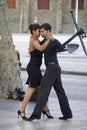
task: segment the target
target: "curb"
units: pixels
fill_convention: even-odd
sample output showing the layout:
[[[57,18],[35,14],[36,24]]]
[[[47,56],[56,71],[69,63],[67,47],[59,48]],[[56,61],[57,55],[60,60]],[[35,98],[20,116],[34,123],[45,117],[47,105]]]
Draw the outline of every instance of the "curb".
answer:
[[[62,74],[66,74],[75,75],[80,75],[87,76],[87,72],[82,72],[70,71],[62,71]]]
[[[65,74],[76,75],[80,75],[87,76],[87,72],[82,72],[72,71],[68,71],[62,70],[62,72],[60,73]],[[26,68],[25,67],[21,67],[21,71],[26,71]],[[42,72],[45,72],[45,69],[41,69]]]

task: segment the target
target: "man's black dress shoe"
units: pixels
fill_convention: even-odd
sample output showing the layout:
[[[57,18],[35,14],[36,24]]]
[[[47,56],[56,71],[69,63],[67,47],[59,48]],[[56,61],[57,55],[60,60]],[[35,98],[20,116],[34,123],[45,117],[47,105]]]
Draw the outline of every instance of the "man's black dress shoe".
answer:
[[[60,120],[67,120],[72,118],[72,115],[68,116],[59,117]]]
[[[34,115],[32,115],[28,118],[26,118],[26,121],[30,121],[39,120],[41,118]]]

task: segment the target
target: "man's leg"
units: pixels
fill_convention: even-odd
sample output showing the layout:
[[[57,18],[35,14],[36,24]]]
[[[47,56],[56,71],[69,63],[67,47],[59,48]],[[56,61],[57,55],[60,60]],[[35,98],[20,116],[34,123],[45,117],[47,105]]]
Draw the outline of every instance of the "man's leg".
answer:
[[[53,86],[54,86],[54,89],[55,89],[56,93],[59,100],[60,108],[61,108],[61,111],[64,117],[58,119],[68,119],[68,118],[72,118],[72,113],[69,105],[68,98],[67,98],[64,88],[63,89],[62,82],[61,82],[61,75],[58,76],[55,82],[54,82]],[[64,118],[65,117],[65,118]]]

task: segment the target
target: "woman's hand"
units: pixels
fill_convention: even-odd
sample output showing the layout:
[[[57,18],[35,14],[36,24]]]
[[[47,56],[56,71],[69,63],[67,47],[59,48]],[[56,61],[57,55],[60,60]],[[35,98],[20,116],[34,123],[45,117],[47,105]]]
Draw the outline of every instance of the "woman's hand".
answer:
[[[47,34],[47,37],[46,38],[53,41],[54,39],[52,34],[51,33]]]

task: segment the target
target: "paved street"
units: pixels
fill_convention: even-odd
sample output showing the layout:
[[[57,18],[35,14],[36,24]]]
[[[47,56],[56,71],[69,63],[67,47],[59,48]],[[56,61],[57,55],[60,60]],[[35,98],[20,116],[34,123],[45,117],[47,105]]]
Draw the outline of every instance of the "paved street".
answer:
[[[70,54],[67,52],[58,53],[58,57],[60,65],[61,65],[62,71],[64,73],[66,73],[68,71],[70,73],[75,73],[73,74],[77,73],[76,74],[78,73],[78,75],[81,71],[81,74],[87,75],[87,56],[85,55],[80,42],[78,38],[79,37],[75,38],[72,42],[73,43],[78,43],[79,45],[79,47],[74,53]],[[20,52],[22,67],[23,68],[25,69],[29,61],[30,57],[28,53],[29,40],[29,36],[31,35],[27,34],[21,35],[13,34],[13,41],[16,47],[16,50],[17,48]],[[58,40],[62,42],[60,43],[62,43],[68,39],[71,35],[58,35],[58,36],[54,34],[54,37],[60,39]],[[87,38],[84,39],[84,43],[85,45],[87,50]],[[43,61],[43,65],[42,63],[41,69],[43,70],[45,69],[44,60]]]
[[[82,49],[81,47],[74,53],[69,55],[67,52],[65,53],[58,54],[59,60],[62,70],[63,73],[65,72],[69,75],[63,74],[62,75],[62,77],[63,85],[69,99],[70,104],[73,114],[73,118],[69,120],[65,121],[62,121],[57,118],[62,115],[61,114],[61,113],[59,105],[55,94],[54,89],[52,89],[49,99],[48,105],[52,114],[55,118],[51,120],[46,118],[43,118],[43,114],[41,120],[39,120],[35,122],[27,122],[23,121],[20,117],[18,120],[17,116],[17,112],[22,102],[17,100],[1,100],[0,103],[0,130],[87,130],[87,58],[84,54]],[[15,35],[14,42],[16,46],[17,49],[19,49],[21,56],[22,67],[26,68],[26,66],[29,60],[29,56],[27,52],[29,38],[28,35],[26,35],[22,37]],[[21,77],[24,91],[28,90],[26,89],[28,88],[24,85],[26,81],[27,77],[27,75],[26,71],[21,71]],[[27,107],[26,110],[26,115],[29,116],[32,112],[35,105],[35,102],[30,102]],[[68,37],[61,37],[60,35],[60,40],[62,41]],[[43,62],[41,69],[45,71],[45,67]],[[71,75],[74,71],[74,73],[75,75]],[[75,40],[75,42],[77,41],[79,40]],[[78,75],[76,73],[77,73],[78,71]]]
[[[19,50],[21,54],[21,58],[23,58],[23,56],[27,56],[25,57],[29,56],[28,53],[29,40],[30,34],[14,34],[12,35],[13,41],[13,42],[18,50]],[[77,54],[78,58],[80,56],[84,57],[82,56],[86,56],[85,55],[83,51],[82,46],[78,37],[74,38],[70,43],[75,43],[79,45],[79,48],[77,49],[78,50],[73,53],[69,55],[70,56],[76,56]],[[58,34],[53,34],[54,38],[58,39],[62,44],[72,36],[73,35],[69,35],[68,33],[68,35],[64,34],[66,35],[62,34],[60,34],[56,35]],[[87,49],[87,37],[83,39],[85,47],[86,47],[86,51]],[[62,54],[64,56],[68,56],[68,53],[67,52],[65,53],[60,53],[60,57]]]

